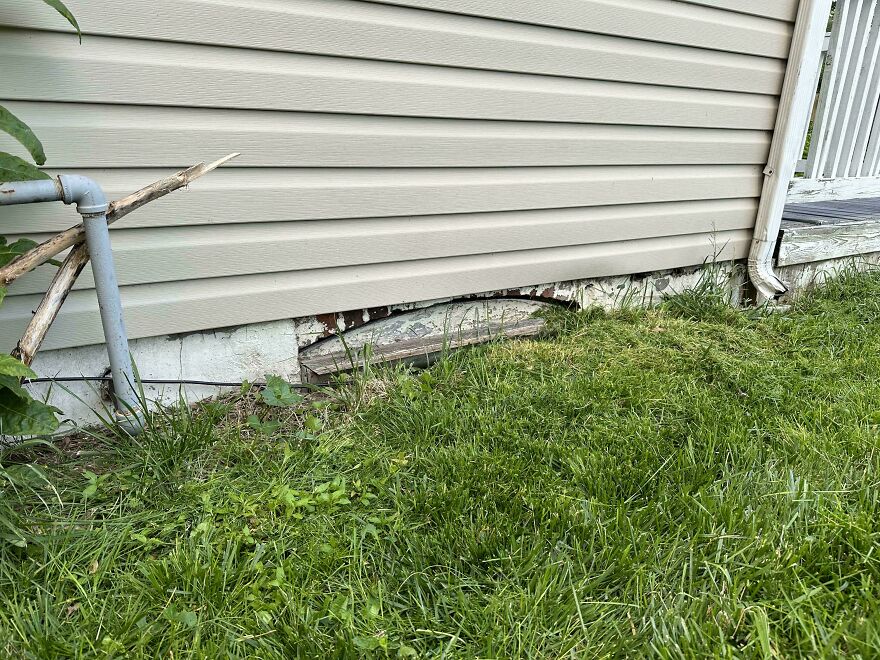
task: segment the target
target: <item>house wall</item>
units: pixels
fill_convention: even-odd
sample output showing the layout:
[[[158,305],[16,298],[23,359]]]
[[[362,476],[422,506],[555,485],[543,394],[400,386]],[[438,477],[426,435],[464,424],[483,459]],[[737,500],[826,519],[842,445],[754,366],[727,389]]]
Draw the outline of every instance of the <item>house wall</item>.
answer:
[[[115,199],[176,169],[240,150],[232,165],[125,218],[112,233],[129,335],[138,338],[249,324],[552,282],[654,271],[746,256],[753,227],[798,0],[397,0],[390,2],[343,0],[132,0],[67,2],[85,30],[81,46],[59,17],[41,3],[0,0],[1,102],[30,123],[43,141],[53,170],[89,174]],[[103,339],[90,273],[85,272],[45,341],[49,350],[100,343]],[[59,204],[3,209],[0,233],[41,237],[74,223],[76,214]],[[44,268],[14,284],[0,314],[0,337],[13,344],[52,273]],[[24,152],[1,136],[0,149]]]
[[[418,319],[419,330],[431,325],[455,333],[461,326],[450,325],[449,308],[456,303],[449,298],[323,315],[252,324],[219,330],[133,340],[129,345],[142,380],[195,380],[219,383],[262,382],[267,374],[279,375],[291,382],[301,382],[300,350],[344,332],[350,338],[373,327],[392,316],[402,321],[414,310],[432,311],[432,317]],[[555,300],[583,309],[594,307],[614,309],[655,305],[668,295],[700,287],[709,279],[736,305],[742,304],[746,289],[745,264],[739,262],[717,262],[709,268],[698,266],[648,273],[539,284],[532,289],[512,289],[479,293],[467,296],[467,304],[473,305],[472,319],[478,325],[490,319],[489,303],[494,304],[494,321],[510,318],[506,303]],[[28,386],[34,396],[63,410],[64,428],[98,426],[103,418],[111,418],[110,383],[65,381],[53,383],[39,383]],[[801,295],[842,272],[877,270],[880,266],[880,252],[777,268],[777,272],[790,287],[778,308],[781,312]],[[40,351],[33,366],[39,374],[49,377],[105,377],[109,370],[103,345]],[[142,382],[143,398],[151,405],[196,401],[237,391],[240,387]]]

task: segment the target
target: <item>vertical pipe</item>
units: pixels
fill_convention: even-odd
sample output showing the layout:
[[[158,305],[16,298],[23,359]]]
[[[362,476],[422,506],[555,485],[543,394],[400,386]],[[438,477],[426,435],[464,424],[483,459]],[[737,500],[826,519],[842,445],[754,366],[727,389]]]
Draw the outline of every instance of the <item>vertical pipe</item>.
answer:
[[[82,217],[91,262],[99,308],[112,375],[118,424],[129,433],[138,433],[143,429],[134,375],[124,323],[120,296],[115,272],[108,225],[106,215],[109,205],[100,186],[89,178],[78,175],[60,175],[58,179],[63,192],[63,201],[67,204],[75,203],[77,210]]]
[[[82,215],[101,318],[117,402],[117,411],[123,415],[127,413],[137,416],[139,409],[134,373],[125,328],[117,278],[115,271],[106,214]]]

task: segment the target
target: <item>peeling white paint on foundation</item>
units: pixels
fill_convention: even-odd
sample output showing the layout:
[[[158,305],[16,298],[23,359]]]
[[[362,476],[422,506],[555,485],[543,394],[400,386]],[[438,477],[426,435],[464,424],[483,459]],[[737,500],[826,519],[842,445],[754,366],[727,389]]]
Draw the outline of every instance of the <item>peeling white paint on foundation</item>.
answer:
[[[262,381],[266,374],[277,374],[294,380],[299,378],[298,351],[293,321],[289,320],[177,336],[137,339],[130,341],[130,349],[141,378],[160,380],[193,380],[221,382]],[[110,409],[109,384],[90,382],[39,383],[28,386],[35,397],[47,400],[64,412],[64,417],[80,427],[100,423],[95,410],[106,416]],[[103,345],[39,352],[32,367],[40,377],[93,377],[105,375],[110,365]],[[210,386],[144,384],[143,389],[145,400],[156,403],[171,404],[179,401],[196,402],[230,389]]]
[[[286,320],[183,335],[131,340],[131,349],[141,377],[145,379],[214,381],[223,382],[260,381],[267,374],[279,374],[292,382],[300,381],[299,351],[317,342],[376,321],[419,309],[423,312],[408,320],[395,320],[385,324],[386,329],[396,327],[411,331],[421,323],[441,327],[449,323],[451,307],[444,304],[458,301],[458,320],[472,325],[481,318],[479,301],[494,298],[518,299],[512,306],[526,308],[522,300],[568,303],[581,307],[601,306],[606,309],[656,305],[664,297],[694,287],[709,276],[729,292],[732,304],[741,303],[745,280],[743,266],[731,261],[704,266],[645,274],[551,283],[469,295],[464,298],[430,300],[372,309]],[[81,427],[99,422],[94,410],[107,411],[110,405],[107,385],[80,382],[60,384],[32,384],[31,390],[65,412],[65,417]],[[97,346],[39,352],[34,367],[40,377],[101,376],[107,372],[108,363],[104,346]],[[880,265],[880,253],[853,259],[841,259],[779,269],[781,276],[790,281],[795,292],[805,289],[845,266],[874,267]],[[212,386],[144,385],[146,399],[153,402],[174,403],[182,399],[191,402],[211,397],[230,389]],[[375,330],[365,329],[352,335],[365,337]],[[493,314],[504,314],[503,306],[494,310]]]

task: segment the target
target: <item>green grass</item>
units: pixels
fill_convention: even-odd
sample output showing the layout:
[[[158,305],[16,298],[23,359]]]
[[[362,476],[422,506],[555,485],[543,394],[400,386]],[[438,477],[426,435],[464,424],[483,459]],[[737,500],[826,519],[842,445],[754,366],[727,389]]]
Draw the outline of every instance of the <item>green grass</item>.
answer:
[[[389,371],[362,379],[309,414],[289,415],[275,435],[260,434],[241,422],[249,413],[271,416],[250,394],[234,402],[167,411],[141,439],[62,445],[60,456],[29,447],[18,460],[41,460],[54,491],[38,484],[3,494],[27,528],[28,546],[0,546],[0,654],[9,657],[431,657],[551,658],[643,655],[661,657],[877,657],[880,639],[880,276],[845,276],[782,316],[734,312],[710,288],[681,295],[656,311],[554,313],[555,335],[541,340],[504,342],[453,355],[421,374]]]

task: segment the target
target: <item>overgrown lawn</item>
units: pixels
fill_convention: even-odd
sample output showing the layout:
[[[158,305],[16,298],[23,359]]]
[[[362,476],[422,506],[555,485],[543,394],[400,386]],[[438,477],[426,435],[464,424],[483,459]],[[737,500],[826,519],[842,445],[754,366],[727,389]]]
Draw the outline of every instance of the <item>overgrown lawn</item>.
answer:
[[[640,655],[667,657],[877,656],[880,642],[880,275],[846,275],[784,315],[731,311],[711,288],[683,295],[652,311],[554,313],[554,335],[540,340],[503,342],[449,356],[426,372],[385,371],[357,379],[334,396],[285,412],[279,430],[265,424],[273,414],[250,393],[234,400],[167,412],[138,440],[84,440],[57,453],[37,448],[7,456],[4,465],[20,477],[18,489],[5,488],[6,520],[21,526],[28,546],[0,545],[0,653],[7,657],[420,657],[547,658]],[[54,490],[22,476],[21,460],[41,462]]]

